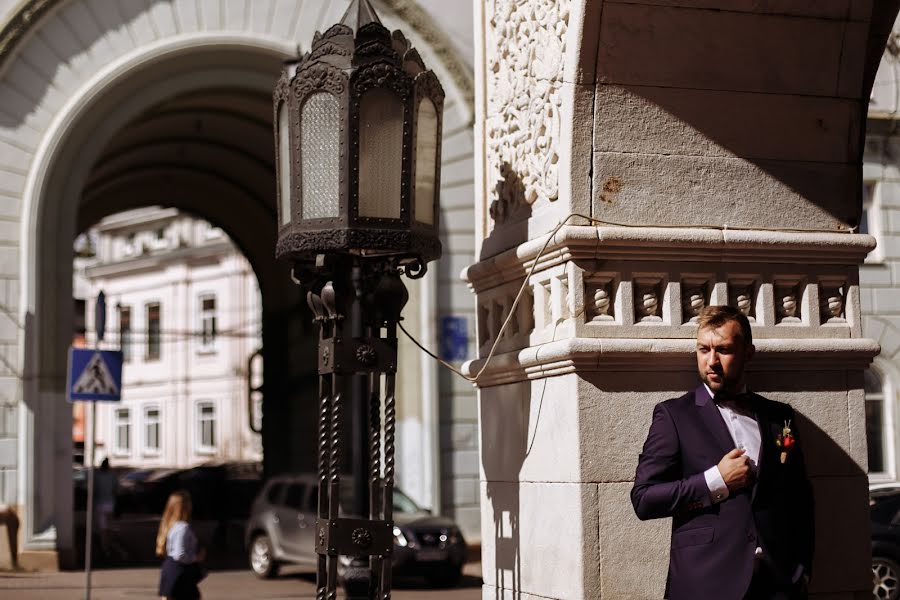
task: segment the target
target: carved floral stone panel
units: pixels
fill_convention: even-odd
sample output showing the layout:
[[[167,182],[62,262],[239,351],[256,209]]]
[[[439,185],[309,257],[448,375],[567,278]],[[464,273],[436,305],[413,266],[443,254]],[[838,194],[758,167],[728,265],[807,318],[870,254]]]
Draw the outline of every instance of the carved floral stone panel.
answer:
[[[485,14],[490,17],[485,27],[486,35],[487,116],[485,125],[488,171],[487,175],[489,212],[496,225],[528,218],[530,205],[541,199],[555,202],[559,193],[559,142],[562,118],[560,114],[563,61],[571,0],[486,0]]]

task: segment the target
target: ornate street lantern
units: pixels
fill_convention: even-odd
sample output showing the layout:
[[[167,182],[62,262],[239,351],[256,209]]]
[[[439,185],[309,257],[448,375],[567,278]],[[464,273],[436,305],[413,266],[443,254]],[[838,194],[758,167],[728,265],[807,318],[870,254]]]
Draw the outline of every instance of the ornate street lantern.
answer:
[[[310,52],[296,62],[287,64],[273,94],[276,130],[279,230],[277,256],[301,262],[313,261],[317,255],[336,253],[364,256],[390,256],[409,266],[408,274],[417,275],[427,262],[441,256],[441,246],[438,236],[438,202],[443,90],[435,74],[427,69],[418,53],[401,32],[386,29],[367,0],[353,0],[341,22],[314,38]]]
[[[315,37],[309,54],[287,65],[274,91],[279,233],[276,256],[293,261],[294,280],[307,289],[307,301],[319,328],[318,513],[314,546],[318,554],[317,599],[335,598],[339,556],[353,557],[343,574],[345,582],[368,582],[367,597],[390,599],[393,540],[393,490],[395,461],[397,329],[408,295],[400,276],[423,277],[428,262],[441,256],[438,232],[441,125],[444,93],[438,80],[400,31],[388,32],[367,0],[353,0],[341,22]],[[353,468],[351,507],[347,515],[340,510],[341,477],[348,461]],[[351,436],[350,461],[345,460],[345,432]],[[357,585],[348,585],[348,592],[357,592]]]

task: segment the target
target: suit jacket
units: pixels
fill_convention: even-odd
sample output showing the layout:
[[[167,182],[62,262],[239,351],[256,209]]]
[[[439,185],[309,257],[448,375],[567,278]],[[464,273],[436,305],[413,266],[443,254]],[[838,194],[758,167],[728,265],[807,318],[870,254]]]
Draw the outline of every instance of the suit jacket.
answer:
[[[641,520],[672,517],[672,531],[666,593],[671,600],[723,599],[742,599],[752,578],[756,548],[760,547],[779,585],[789,586],[800,564],[809,575],[812,561],[814,533],[813,500],[792,408],[752,393],[752,405],[760,428],[761,440],[756,483],[733,493],[718,505],[712,502],[704,474],[735,446],[729,430],[705,386],[700,385],[696,390],[656,405],[651,426],[638,463],[631,497],[635,512]],[[782,464],[776,440],[787,420],[791,420],[792,432],[798,440]]]

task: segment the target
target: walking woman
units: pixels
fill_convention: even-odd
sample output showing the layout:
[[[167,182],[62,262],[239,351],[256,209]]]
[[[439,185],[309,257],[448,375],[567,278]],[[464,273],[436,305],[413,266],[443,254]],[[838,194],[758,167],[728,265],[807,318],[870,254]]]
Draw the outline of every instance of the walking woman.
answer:
[[[180,490],[172,493],[168,499],[161,521],[156,541],[156,555],[165,557],[162,567],[159,586],[159,594],[163,600],[197,600],[202,597],[197,585],[204,575],[199,563],[204,559],[205,551],[199,547],[197,538],[189,523],[191,518],[192,506],[190,495],[186,491]]]

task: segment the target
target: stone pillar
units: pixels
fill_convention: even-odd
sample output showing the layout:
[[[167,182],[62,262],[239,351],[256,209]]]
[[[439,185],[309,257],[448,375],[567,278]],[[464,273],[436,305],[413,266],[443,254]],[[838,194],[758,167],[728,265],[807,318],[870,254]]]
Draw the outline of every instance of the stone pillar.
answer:
[[[752,389],[797,408],[816,495],[817,545],[812,592],[832,598],[865,598],[871,591],[862,373],[879,348],[860,328],[858,268],[875,240],[852,232],[860,215],[861,142],[869,90],[898,2],[709,2],[690,1],[491,0],[475,3],[479,42],[476,134],[481,142],[478,261],[463,273],[477,297],[480,358],[465,367],[479,374],[484,598],[660,598],[663,592],[668,556],[669,521],[638,522],[628,496],[654,404],[692,389],[698,383],[693,353],[696,313],[706,304],[734,304],[751,316],[758,352],[749,377]],[[579,214],[550,237],[556,225],[572,213]],[[493,360],[484,359],[499,338]]]

